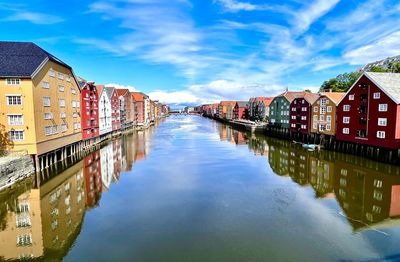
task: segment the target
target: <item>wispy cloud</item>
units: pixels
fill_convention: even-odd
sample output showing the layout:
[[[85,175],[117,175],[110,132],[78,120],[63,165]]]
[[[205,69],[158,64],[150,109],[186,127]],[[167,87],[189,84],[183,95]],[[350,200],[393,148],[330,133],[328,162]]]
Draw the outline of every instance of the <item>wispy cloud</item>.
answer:
[[[43,25],[56,24],[64,21],[64,19],[58,16],[48,14],[39,12],[30,11],[26,10],[26,7],[20,4],[0,3],[0,10],[5,10],[11,12],[11,15],[1,18],[0,17],[0,21],[5,22],[26,21],[35,24]]]
[[[249,2],[245,2],[234,0],[214,0],[214,3],[216,3],[222,6],[225,12],[230,12],[235,13],[241,11],[273,11],[283,13],[287,13],[290,11],[289,8],[283,5],[261,4],[253,4]]]
[[[123,85],[114,83],[110,83],[105,85],[107,87],[113,87],[119,89],[127,89],[131,92],[139,91],[136,88],[130,85]]]

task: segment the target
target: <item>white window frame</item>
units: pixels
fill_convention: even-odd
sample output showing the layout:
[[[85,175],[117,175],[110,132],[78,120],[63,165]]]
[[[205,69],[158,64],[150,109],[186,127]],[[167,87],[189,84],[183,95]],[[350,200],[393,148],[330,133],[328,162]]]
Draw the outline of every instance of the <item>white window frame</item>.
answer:
[[[345,116],[344,118],[343,116],[343,124],[349,124],[350,122],[350,117]]]
[[[378,126],[387,126],[387,118],[378,118]]]
[[[379,112],[387,112],[388,108],[388,104],[379,104],[378,109]]]
[[[350,94],[352,95],[349,95],[349,101],[353,101],[354,99],[354,94]]]
[[[20,85],[21,83],[21,79],[17,78],[9,78],[5,79],[5,84],[8,85]]]
[[[51,98],[47,96],[45,96],[42,98],[43,102],[43,106],[46,107],[51,107]],[[47,103],[44,101],[48,101],[48,103]]]
[[[59,85],[58,88],[59,92],[64,92],[65,91],[65,87],[63,85]]]
[[[332,112],[332,106],[327,106],[327,111],[328,113]]]
[[[377,138],[379,138],[384,139],[385,137],[385,131],[377,131]]]
[[[9,94],[11,95],[6,95],[6,101],[8,106],[15,106],[22,105],[22,95],[16,94],[15,95]],[[19,104],[17,103],[11,103],[10,105],[10,98],[12,102],[19,100],[18,99],[18,97],[20,102]]]
[[[10,130],[9,133],[9,137],[11,141],[23,141],[24,139],[24,130]],[[18,134],[17,136],[15,135]]]
[[[24,125],[24,121],[23,116],[22,114],[8,114],[7,117],[8,121],[8,125],[13,126],[17,126]],[[15,120],[18,118],[20,120],[19,122],[15,122]]]
[[[60,72],[59,71],[57,75],[59,80],[63,80],[64,78],[64,74]]]
[[[343,105],[343,111],[345,112],[349,112],[350,110],[350,105]]]
[[[43,81],[41,82],[42,88],[46,89],[50,89],[50,83],[47,81]]]
[[[45,129],[45,135],[48,136],[52,135],[52,129],[53,131],[52,126],[45,126],[44,131]]]
[[[373,94],[373,99],[380,99],[380,92],[376,92],[374,93]]]
[[[66,81],[69,82],[71,81],[71,76],[67,74],[66,77]]]
[[[343,128],[342,132],[344,133],[342,134],[349,134],[349,130],[350,132],[349,128]]]
[[[50,120],[54,118],[53,115],[53,113],[51,112],[45,112],[44,115],[44,119],[46,120]]]
[[[65,108],[65,99],[61,99],[60,97],[59,102],[59,107],[64,108]]]

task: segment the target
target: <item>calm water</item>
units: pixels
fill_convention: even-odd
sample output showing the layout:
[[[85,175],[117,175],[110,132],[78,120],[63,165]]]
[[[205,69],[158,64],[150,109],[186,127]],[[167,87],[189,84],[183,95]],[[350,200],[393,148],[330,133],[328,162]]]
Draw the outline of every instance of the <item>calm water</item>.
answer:
[[[114,141],[63,171],[59,168],[56,174],[44,174],[41,179],[28,179],[10,189],[0,192],[0,257],[6,260],[37,258],[54,261],[272,261],[361,261],[400,260],[400,172],[398,168],[359,158],[330,152],[308,152],[289,142],[243,133],[210,120],[195,116],[172,116],[157,126]]]

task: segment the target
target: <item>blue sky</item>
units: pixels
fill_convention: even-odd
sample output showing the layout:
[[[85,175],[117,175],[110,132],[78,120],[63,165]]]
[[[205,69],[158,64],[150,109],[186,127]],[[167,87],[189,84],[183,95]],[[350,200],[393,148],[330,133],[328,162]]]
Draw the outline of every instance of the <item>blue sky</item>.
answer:
[[[323,81],[344,72],[351,71],[366,63],[400,54],[400,2],[396,0],[371,0],[367,1],[343,0],[278,1],[244,0],[140,0],[50,1],[39,0],[21,1],[0,1],[0,31],[3,40],[18,41],[33,41],[71,65],[77,75],[97,83],[125,86],[148,93],[154,99],[159,99],[168,103],[184,104],[189,103],[196,104],[229,99],[245,100],[252,96],[267,96],[279,94],[287,87],[291,90],[311,89],[316,91]]]

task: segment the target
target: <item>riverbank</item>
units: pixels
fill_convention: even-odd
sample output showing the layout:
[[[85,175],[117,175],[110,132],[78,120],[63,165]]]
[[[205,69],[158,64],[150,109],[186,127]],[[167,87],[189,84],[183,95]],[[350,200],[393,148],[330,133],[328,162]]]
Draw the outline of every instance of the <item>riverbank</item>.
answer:
[[[297,134],[293,134],[287,129],[273,127],[265,123],[259,123],[247,120],[228,120],[206,115],[201,115],[203,116],[225,124],[227,124],[240,130],[245,130],[252,133],[259,133],[267,136],[294,142],[295,141],[299,143],[319,145],[322,148],[326,150],[348,154],[367,158],[373,160],[396,165],[400,165],[400,149],[396,150],[392,150],[388,149],[341,141],[336,140],[334,136],[330,136],[322,137],[316,134],[303,135]]]

